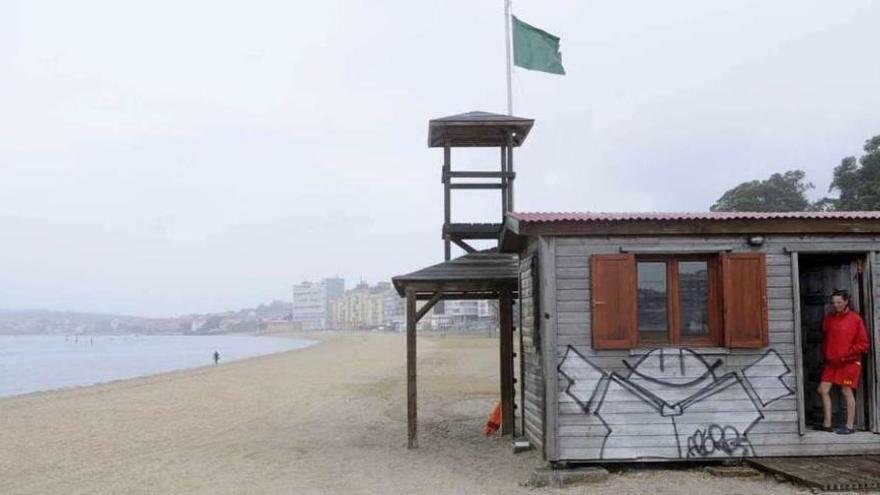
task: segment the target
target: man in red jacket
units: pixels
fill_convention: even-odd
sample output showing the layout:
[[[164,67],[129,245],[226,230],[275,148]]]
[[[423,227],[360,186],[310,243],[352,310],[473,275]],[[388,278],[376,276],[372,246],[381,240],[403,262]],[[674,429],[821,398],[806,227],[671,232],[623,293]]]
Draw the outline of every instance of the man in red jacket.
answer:
[[[849,307],[849,293],[840,289],[832,294],[833,313],[826,315],[823,321],[824,336],[822,346],[825,363],[818,391],[822,399],[824,416],[821,431],[833,431],[838,434],[854,434],[855,399],[853,391],[858,387],[860,377],[862,355],[868,350],[869,344],[865,325],[859,314]],[[846,402],[846,426],[835,428],[831,428],[831,400],[830,391],[833,384],[839,385]]]

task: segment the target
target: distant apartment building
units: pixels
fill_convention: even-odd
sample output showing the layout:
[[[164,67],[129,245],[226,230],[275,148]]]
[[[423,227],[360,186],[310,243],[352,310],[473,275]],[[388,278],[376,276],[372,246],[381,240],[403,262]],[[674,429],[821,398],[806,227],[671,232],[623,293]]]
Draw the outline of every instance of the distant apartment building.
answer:
[[[317,282],[303,282],[293,286],[293,294],[291,316],[293,321],[299,323],[305,331],[329,328],[332,314],[333,304],[344,292],[345,286],[344,278],[327,278]]]
[[[401,331],[405,330],[405,309],[404,300],[392,287],[385,293],[383,309],[384,328],[393,331]]]
[[[394,292],[389,282],[381,282],[372,287],[362,281],[354,288],[345,292],[333,305],[333,317],[334,325],[339,328],[368,329],[384,328],[386,323],[385,314],[385,306],[390,294]]]
[[[434,330],[481,330],[493,328],[497,323],[496,315],[497,307],[497,301],[491,300],[451,300],[446,302],[443,313],[436,312],[431,315],[431,325]]]

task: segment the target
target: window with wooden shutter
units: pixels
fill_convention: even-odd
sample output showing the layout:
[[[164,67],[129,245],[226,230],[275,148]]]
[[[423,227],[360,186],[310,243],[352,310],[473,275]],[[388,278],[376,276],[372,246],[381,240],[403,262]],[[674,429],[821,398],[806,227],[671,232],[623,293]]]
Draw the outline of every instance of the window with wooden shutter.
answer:
[[[722,255],[723,303],[724,337],[727,348],[765,348],[769,342],[769,333],[766,280],[766,262],[764,253],[727,253]]]
[[[637,300],[637,341],[639,346],[673,346],[706,347],[722,345],[721,292],[718,257],[709,255],[669,255],[636,256]]]
[[[636,340],[636,264],[634,255],[622,254],[620,255],[592,255],[591,260],[591,293],[592,339],[594,349],[628,349],[634,347]]]

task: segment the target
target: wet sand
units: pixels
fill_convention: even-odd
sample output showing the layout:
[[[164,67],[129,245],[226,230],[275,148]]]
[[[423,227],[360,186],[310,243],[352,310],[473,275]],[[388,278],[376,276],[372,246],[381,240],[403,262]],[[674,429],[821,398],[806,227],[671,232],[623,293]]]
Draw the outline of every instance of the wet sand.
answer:
[[[379,494],[476,493],[499,494],[526,493],[723,493],[799,493],[793,485],[766,479],[718,479],[698,470],[639,470],[615,474],[605,483],[557,489],[535,489],[524,486],[531,469],[543,465],[537,452],[512,454],[508,440],[483,438],[481,429],[497,395],[497,340],[464,336],[420,337],[419,362],[420,449],[407,451],[406,436],[404,337],[396,333],[296,335],[316,338],[322,342],[310,348],[213,366],[82,388],[0,399],[0,494],[312,494],[360,493]]]

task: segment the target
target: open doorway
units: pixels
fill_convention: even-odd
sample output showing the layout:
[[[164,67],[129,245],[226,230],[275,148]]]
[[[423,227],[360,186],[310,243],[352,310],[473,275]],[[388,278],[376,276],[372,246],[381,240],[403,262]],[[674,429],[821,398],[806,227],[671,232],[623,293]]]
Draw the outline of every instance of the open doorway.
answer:
[[[836,290],[847,290],[851,295],[851,307],[865,318],[864,303],[868,296],[865,273],[866,255],[860,253],[824,254],[801,254],[799,258],[800,301],[803,363],[804,403],[805,421],[807,427],[821,425],[823,414],[821,399],[816,391],[819,384],[823,366],[823,358],[821,348],[823,338],[822,319],[831,309],[831,294]],[[874,364],[870,352],[864,359],[860,381],[856,394],[855,429],[860,430],[870,430],[872,384],[868,383],[870,372]],[[845,402],[837,387],[832,388],[832,424],[840,425],[845,423]]]

